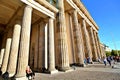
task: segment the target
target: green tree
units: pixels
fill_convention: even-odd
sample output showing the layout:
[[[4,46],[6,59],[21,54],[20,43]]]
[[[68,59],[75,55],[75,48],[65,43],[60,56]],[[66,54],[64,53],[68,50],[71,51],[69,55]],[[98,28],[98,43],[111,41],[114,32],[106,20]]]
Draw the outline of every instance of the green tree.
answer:
[[[111,56],[111,52],[110,51],[106,51],[106,56]]]
[[[111,53],[112,56],[117,56],[118,55],[117,52],[118,54],[117,50],[112,50]]]
[[[118,54],[120,57],[120,50],[118,50]]]

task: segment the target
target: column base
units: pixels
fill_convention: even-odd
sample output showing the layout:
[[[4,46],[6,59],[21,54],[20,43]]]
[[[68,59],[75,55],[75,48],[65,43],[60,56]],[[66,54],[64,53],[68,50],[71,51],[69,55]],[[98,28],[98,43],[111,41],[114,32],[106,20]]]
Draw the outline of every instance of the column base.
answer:
[[[5,71],[2,71],[2,75],[5,74]]]
[[[25,76],[26,77],[15,78],[15,80],[27,80],[29,79]]]
[[[16,74],[9,74],[9,77],[12,77]]]
[[[94,62],[90,62],[90,64],[94,64]]]
[[[58,73],[58,70],[55,69],[47,72],[50,74],[53,74]]]
[[[2,74],[2,77],[5,78],[9,78],[9,73],[8,72],[4,72],[6,73]]]
[[[86,67],[86,65],[84,64],[77,63],[79,64],[76,64],[80,67]]]
[[[60,67],[59,70],[65,72],[73,71],[74,70],[70,67]]]
[[[5,75],[9,75],[7,76],[12,77],[16,74],[15,73],[11,73],[11,74],[8,72],[6,72],[2,75],[4,76]]]
[[[2,75],[2,71],[0,69],[0,77]]]

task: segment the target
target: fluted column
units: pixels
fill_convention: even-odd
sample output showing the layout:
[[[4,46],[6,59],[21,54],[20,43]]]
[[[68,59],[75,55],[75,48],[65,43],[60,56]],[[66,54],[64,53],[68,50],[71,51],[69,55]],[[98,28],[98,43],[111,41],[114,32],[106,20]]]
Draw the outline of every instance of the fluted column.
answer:
[[[101,58],[100,54],[98,41],[97,38],[96,32],[94,30],[95,40],[96,44],[96,48],[98,56],[98,58]]]
[[[2,50],[1,48],[0,57],[0,68],[2,66],[3,58],[5,50],[4,47]]]
[[[21,33],[20,46],[18,60],[18,65],[17,69],[16,78],[19,77],[25,77],[26,75],[26,68],[28,65],[29,50],[30,37],[31,23],[32,11],[32,7],[28,5],[26,5],[24,11],[23,19],[22,24]]]
[[[1,70],[3,75],[5,73],[7,68],[9,57],[10,50],[11,44],[11,38],[8,38],[6,44],[5,52],[2,65]]]
[[[95,59],[97,62],[98,58],[96,49],[95,42],[95,38],[93,33],[93,29],[94,28],[90,27],[90,31],[91,35],[92,39],[91,37],[92,41],[92,45],[94,52],[93,50]]]
[[[55,57],[54,44],[54,28],[53,24],[54,26],[53,19],[51,17],[49,20],[49,27],[48,25],[49,31],[49,54],[48,58],[49,56],[48,60],[49,58],[48,62],[49,60],[48,64],[49,62],[48,69],[51,74],[57,72],[57,70],[55,68]]]
[[[61,61],[60,59],[60,70],[65,71],[70,69],[69,65],[69,61],[68,48],[67,41],[67,37],[66,33],[67,35],[66,30],[66,26],[65,22],[66,24],[65,20],[64,7],[64,0],[58,0],[58,10],[59,8],[58,19],[59,19],[58,22],[58,26],[57,26],[59,30],[58,29],[59,33],[59,37],[58,42],[60,47],[59,48]]]
[[[78,27],[82,27],[80,26],[79,26],[78,22],[77,11],[75,9],[73,12],[73,26],[75,31],[75,35],[74,36],[75,40],[73,41],[75,41],[76,51],[77,54],[79,59],[79,64],[80,66],[84,66],[84,60],[83,56],[84,52],[83,54],[83,48],[82,50],[83,46],[82,43],[83,45],[82,41],[81,37],[82,38],[79,30],[81,29]]]
[[[92,54],[90,45],[90,41],[87,29],[86,28],[86,24],[85,19],[82,19],[82,23],[84,32],[86,44],[86,49],[89,59],[90,57],[90,62],[92,63],[93,62],[92,59]]]
[[[99,36],[98,38],[98,33],[96,33],[98,43],[99,53],[100,54],[100,58],[102,58],[101,50],[100,45]]]
[[[19,44],[20,34],[21,26],[20,22],[17,22],[14,27],[13,35],[11,47],[10,56],[8,64],[7,72],[9,73],[9,77],[11,77],[15,75],[17,63],[18,52]]]

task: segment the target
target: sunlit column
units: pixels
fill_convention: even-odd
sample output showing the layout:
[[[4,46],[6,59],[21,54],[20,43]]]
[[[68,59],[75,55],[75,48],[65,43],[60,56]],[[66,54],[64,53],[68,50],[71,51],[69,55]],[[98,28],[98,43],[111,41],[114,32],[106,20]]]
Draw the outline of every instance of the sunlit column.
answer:
[[[96,47],[98,58],[101,58],[99,49],[98,45],[99,46],[96,33],[94,30],[95,41],[96,45]]]
[[[86,24],[85,19],[82,19],[82,23],[84,32],[86,44],[86,49],[89,59],[90,57],[90,62],[92,63],[93,62],[92,59],[92,54],[90,45],[90,41],[87,29],[86,28]]]
[[[11,38],[8,38],[6,44],[5,53],[3,59],[2,67],[1,68],[2,73],[3,75],[6,71],[8,63],[10,50],[11,44]]]
[[[49,53],[48,58],[49,56],[48,60],[49,58],[48,62],[49,60],[48,64],[49,62],[48,69],[51,74],[53,73],[56,73],[57,71],[55,68],[55,57],[54,44],[54,25],[53,21],[54,21],[51,17],[49,20],[49,27],[48,25],[49,31],[48,30],[49,34]]]
[[[100,43],[98,35],[98,33],[96,33],[98,44],[99,51],[100,57],[101,59],[102,57],[101,48],[100,47]]]
[[[90,27],[90,31],[91,35],[92,39],[91,37],[92,41],[92,45],[94,52],[93,50],[95,57],[96,62],[98,59],[96,48],[95,43],[95,38],[93,33],[93,29],[94,28]]]
[[[64,8],[64,0],[58,0],[58,7],[59,11],[58,16],[58,22],[59,20],[58,24],[57,29],[58,27],[59,35],[58,43],[59,45],[59,49],[60,53],[59,51],[60,57],[61,59],[59,65],[60,63],[60,70],[65,71],[69,70],[70,69],[69,65],[69,61],[68,48],[67,41],[67,37],[66,33],[67,35],[66,30],[66,26],[65,21],[66,23],[65,19]]]
[[[82,37],[79,30],[80,30],[80,28],[78,28],[82,26],[79,26],[78,21],[77,11],[75,9],[73,12],[73,25],[75,32],[75,37],[74,35],[75,40],[73,41],[75,41],[76,51],[77,54],[79,59],[79,64],[80,66],[84,66],[84,60],[83,56],[84,52],[83,54],[83,49],[82,49],[83,47],[82,43],[83,45],[82,41],[81,37],[82,39]]]
[[[19,20],[15,25],[14,28],[12,41],[10,55],[8,65],[7,72],[9,73],[9,77],[14,76],[16,71],[17,61],[18,54],[19,42],[20,36],[21,24]]]
[[[26,5],[24,10],[23,21],[22,22],[21,33],[20,46],[18,58],[18,63],[17,72],[15,77],[17,78],[21,77],[25,77],[26,75],[26,68],[28,65],[29,50],[30,37],[31,23],[32,11],[32,7],[28,5]]]
[[[0,67],[1,67],[3,60],[3,58],[5,50],[4,47],[2,50],[1,48],[0,57]]]

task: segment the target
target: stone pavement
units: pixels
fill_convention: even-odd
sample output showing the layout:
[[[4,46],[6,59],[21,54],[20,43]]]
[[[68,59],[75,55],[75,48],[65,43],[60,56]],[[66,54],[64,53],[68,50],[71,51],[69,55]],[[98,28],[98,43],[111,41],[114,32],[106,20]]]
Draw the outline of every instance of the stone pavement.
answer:
[[[120,63],[116,63],[116,64],[111,67],[115,69],[120,69]]]
[[[91,64],[86,67],[84,68],[79,67],[75,67],[75,70],[74,71],[63,73],[65,72],[59,72],[56,74],[51,74],[53,75],[41,73],[36,73],[35,79],[33,80],[120,80],[120,69],[114,69],[110,66],[108,64],[105,68],[103,64]]]
[[[37,73],[36,72],[35,79],[33,80],[120,80],[120,69],[115,69],[108,65],[106,67],[102,64],[90,64],[85,67],[84,68],[80,67],[75,67],[75,70],[74,71],[66,72],[61,72],[59,71],[58,73],[54,74]],[[4,80],[5,79],[1,79],[0,77],[0,80]]]

